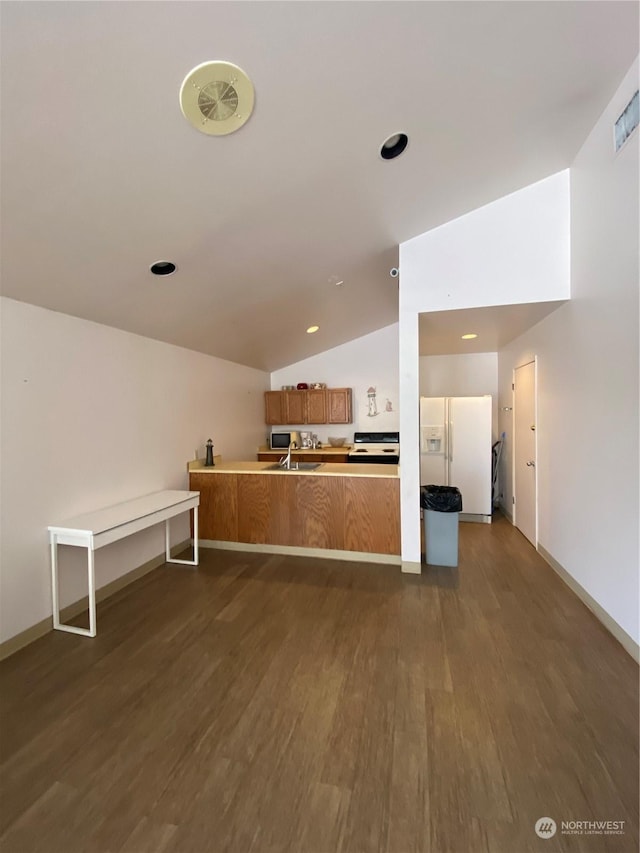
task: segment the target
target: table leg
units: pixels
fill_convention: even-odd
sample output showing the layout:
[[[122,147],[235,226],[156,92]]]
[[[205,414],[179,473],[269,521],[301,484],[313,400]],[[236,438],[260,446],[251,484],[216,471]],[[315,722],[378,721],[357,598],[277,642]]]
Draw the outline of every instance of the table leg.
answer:
[[[85,636],[95,637],[97,632],[96,627],[96,600],[95,581],[94,552],[92,548],[87,548],[88,559],[89,629],[64,624],[60,621],[59,596],[57,546],[57,535],[52,533],[50,540],[53,623],[54,629]]]
[[[57,552],[57,534],[51,534],[50,541],[51,566],[52,599],[53,621],[53,626],[56,630],[61,627],[59,609],[58,571]]]
[[[186,565],[197,566],[199,562],[198,547],[198,508],[193,506],[194,516],[194,560],[171,559],[170,554],[169,519],[165,520],[165,560],[169,563]]]
[[[166,562],[171,562],[170,547],[170,520],[166,518],[165,523],[165,558]]]
[[[193,539],[194,555],[194,560],[196,565],[200,564],[199,563],[199,548],[198,541],[199,543],[198,522],[198,506],[193,507],[194,519],[194,535]]]
[[[95,577],[95,558],[93,548],[88,548],[88,577],[89,599],[89,636],[96,637],[96,600]]]

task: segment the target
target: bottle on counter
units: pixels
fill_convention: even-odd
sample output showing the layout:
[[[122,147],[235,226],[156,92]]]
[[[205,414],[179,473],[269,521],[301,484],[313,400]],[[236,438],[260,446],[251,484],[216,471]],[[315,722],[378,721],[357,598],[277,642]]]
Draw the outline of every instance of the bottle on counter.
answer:
[[[208,439],[206,443],[206,454],[205,467],[215,467],[215,464],[213,454],[213,444],[212,439]]]

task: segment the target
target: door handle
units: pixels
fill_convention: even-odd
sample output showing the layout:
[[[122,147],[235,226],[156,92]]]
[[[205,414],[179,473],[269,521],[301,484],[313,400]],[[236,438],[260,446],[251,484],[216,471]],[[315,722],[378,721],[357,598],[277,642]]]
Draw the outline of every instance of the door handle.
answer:
[[[526,463],[527,467],[535,467],[535,462],[533,461],[529,461]]]

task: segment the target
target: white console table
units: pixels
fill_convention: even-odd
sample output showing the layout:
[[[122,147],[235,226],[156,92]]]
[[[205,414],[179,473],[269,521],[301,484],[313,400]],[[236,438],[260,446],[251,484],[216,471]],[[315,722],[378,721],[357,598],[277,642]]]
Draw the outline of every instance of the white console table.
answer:
[[[196,491],[181,491],[167,490],[150,494],[96,511],[83,514],[48,527],[51,555],[53,615],[53,628],[60,630],[92,637],[96,637],[96,602],[94,552],[98,549],[161,522],[165,521],[165,556],[167,562],[198,566],[198,508],[201,494]],[[58,565],[57,548],[59,544],[83,547],[87,549],[88,564],[89,614],[89,630],[60,623],[58,581]],[[169,521],[173,517],[193,509],[193,528],[194,560],[179,560],[170,558],[170,540]]]

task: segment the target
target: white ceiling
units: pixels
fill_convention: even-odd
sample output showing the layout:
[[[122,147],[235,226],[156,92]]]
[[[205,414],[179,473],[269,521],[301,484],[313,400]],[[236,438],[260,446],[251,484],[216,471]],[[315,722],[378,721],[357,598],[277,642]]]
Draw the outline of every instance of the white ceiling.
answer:
[[[565,301],[556,301],[434,312],[421,314],[419,318],[419,352],[420,356],[486,352],[496,352],[539,322],[562,305]],[[476,339],[462,340],[462,335],[472,333],[477,335]]]
[[[4,295],[271,371],[397,321],[397,280],[388,277],[400,242],[568,166],[639,50],[637,2],[188,2],[2,2],[2,291]],[[177,97],[184,76],[197,64],[220,58],[240,65],[255,83],[255,113],[238,132],[217,138],[198,133],[182,116]],[[377,153],[384,139],[400,130],[410,135],[409,147],[398,160],[384,162]],[[179,271],[165,280],[152,277],[147,267],[158,259],[174,260]],[[311,323],[321,326],[315,336],[304,333]]]

